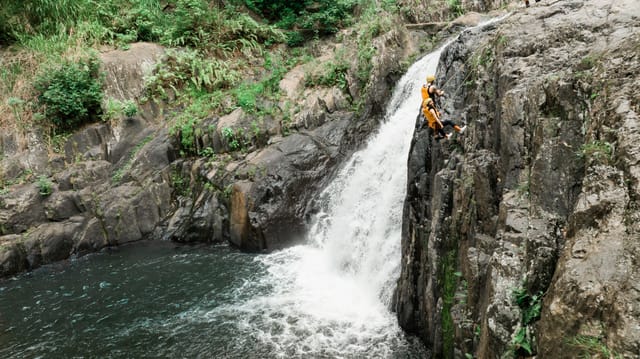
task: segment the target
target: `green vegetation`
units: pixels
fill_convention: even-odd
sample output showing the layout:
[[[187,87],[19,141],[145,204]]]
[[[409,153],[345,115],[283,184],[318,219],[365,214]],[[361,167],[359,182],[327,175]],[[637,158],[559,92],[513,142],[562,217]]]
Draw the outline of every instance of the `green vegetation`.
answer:
[[[189,46],[227,53],[236,49],[244,50],[247,45],[251,46],[259,42],[284,42],[284,36],[274,28],[258,24],[246,14],[238,13],[234,5],[222,8],[211,6],[207,0],[107,0],[103,1],[87,0],[35,0],[27,2],[12,0],[0,10],[0,42],[11,43],[35,39],[44,40],[58,37],[73,32],[71,38],[81,39],[85,43],[125,44],[137,41],[150,41],[172,46]]]
[[[7,102],[7,103],[11,108],[14,115],[14,117],[18,123],[22,123],[20,116],[21,108],[24,104],[24,102],[21,98],[10,97]]]
[[[492,66],[495,58],[495,48],[499,47],[503,37],[500,37],[493,43],[486,44],[480,47],[466,59],[466,64],[469,70],[467,76],[465,77],[464,84],[468,87],[473,86],[476,81],[481,78],[481,74],[489,71],[485,71]]]
[[[42,175],[37,178],[36,185],[39,190],[39,194],[43,197],[45,197],[49,196],[52,192],[52,188],[53,184],[52,183],[47,176]]]
[[[28,183],[33,181],[33,171],[30,169],[25,169],[16,177],[12,179],[8,179],[4,178],[2,173],[0,173],[0,195],[8,194],[10,191],[9,187],[18,184],[23,184]]]
[[[449,10],[451,14],[451,17],[455,18],[464,14],[464,9],[462,5],[460,0],[447,0],[448,2]]]
[[[171,185],[174,190],[175,196],[182,196],[187,197],[191,196],[191,192],[190,181],[189,179],[184,177],[180,171],[176,169],[176,170],[172,171],[171,176]]]
[[[522,325],[512,340],[512,349],[515,355],[532,355],[535,350],[533,347],[533,338],[528,327],[540,318],[542,307],[542,300],[544,293],[540,291],[532,295],[527,290],[524,285],[513,290],[513,297],[515,302],[521,310],[521,323]]]
[[[196,90],[201,91],[201,90],[210,91],[234,86],[238,81],[240,77],[238,73],[230,68],[225,62],[217,59],[207,59],[200,51],[187,49],[185,50],[169,50],[166,55],[165,60],[157,65],[151,76],[146,79],[146,86],[148,94],[151,98],[168,99],[167,89],[172,89],[177,96],[179,89],[187,87],[192,87]]]
[[[343,49],[336,52],[334,59],[326,62],[323,65],[323,71],[316,74],[307,74],[305,78],[305,86],[334,86],[336,85],[344,91],[346,91],[348,87],[347,79],[346,78],[347,72],[350,68],[350,65],[346,58],[346,54]]]
[[[390,30],[393,23],[390,17],[386,16],[381,16],[383,9],[370,4],[370,6],[366,7],[357,27],[357,36],[358,52],[357,56],[358,62],[357,78],[364,83],[368,81],[372,67],[371,60],[377,49],[373,46],[373,39],[385,32]]]
[[[622,357],[621,355],[609,349],[606,344],[603,343],[603,338],[594,336],[584,335],[578,335],[568,341],[569,346],[571,346],[579,358],[587,359],[594,358],[613,358],[617,359]]]
[[[583,57],[579,63],[578,62],[577,68],[582,71],[588,70],[593,68],[594,67],[598,64],[600,60],[598,56],[588,55],[584,57]]]
[[[355,58],[357,59],[356,68],[352,68],[352,63],[351,59],[354,55],[351,49],[341,48],[335,52],[334,58],[322,64],[322,70],[316,73],[308,74],[305,79],[306,86],[337,86],[346,92],[350,85],[347,78],[347,73],[354,70],[355,80],[361,89],[360,98],[365,98],[368,91],[369,81],[373,67],[373,57],[378,51],[374,44],[374,39],[392,28],[393,22],[391,15],[397,11],[395,1],[383,1],[379,3],[367,0],[360,1],[361,11],[358,21],[353,27],[354,31],[347,35],[352,43],[356,44]],[[360,111],[362,102],[354,103],[354,110]]]
[[[455,271],[456,267],[457,251],[453,248],[442,259],[440,266],[440,273],[439,278],[442,278],[441,287],[443,303],[441,314],[442,336],[443,347],[442,351],[445,358],[453,357],[455,345],[455,331],[453,319],[451,314],[451,310],[454,304],[455,298],[455,293],[459,276]]]
[[[132,117],[136,116],[139,112],[138,106],[137,105],[134,101],[130,100],[129,100],[124,103],[123,112],[126,117]]]
[[[365,98],[372,69],[373,57],[377,52],[373,39],[392,28],[394,21],[390,14],[397,13],[399,5],[393,0],[307,0],[296,2],[277,0],[232,0],[228,1],[190,0],[7,0],[0,9],[0,43],[3,49],[0,59],[0,126],[20,129],[22,133],[41,126],[49,136],[48,142],[54,151],[60,152],[67,134],[81,126],[98,120],[109,121],[139,115],[140,105],[133,101],[103,100],[103,80],[99,60],[94,49],[127,49],[131,43],[141,41],[155,42],[168,47],[165,55],[145,80],[145,95],[139,102],[152,101],[161,102],[170,132],[176,138],[183,156],[199,155],[203,150],[200,136],[212,132],[202,128],[203,121],[226,114],[238,108],[256,119],[246,128],[236,128],[231,136],[225,137],[232,151],[247,149],[262,142],[265,132],[261,126],[265,117],[280,120],[283,134],[287,134],[295,110],[291,105],[277,106],[280,96],[279,82],[292,67],[312,60],[322,36],[336,34],[342,27],[354,25],[353,31],[341,33],[354,46],[345,46],[324,67],[324,71],[308,80],[310,85],[335,86],[347,91],[349,72],[361,89],[359,98]],[[114,175],[114,182],[120,182],[123,169]]]
[[[582,145],[577,155],[581,158],[587,159],[591,159],[598,162],[605,164],[611,164],[613,160],[613,145],[609,142],[598,140],[593,141]]]
[[[291,46],[300,45],[304,40],[318,36],[335,33],[341,28],[350,25],[352,21],[352,11],[359,1],[355,0],[307,0],[299,1],[277,0],[243,0],[247,7],[259,13],[267,19],[275,22],[281,28],[287,30],[287,43]]]
[[[74,62],[65,62],[59,67],[52,69],[45,69],[36,79],[34,86],[38,94],[37,99],[37,104],[45,119],[50,120],[56,130],[67,131],[75,129],[82,124],[98,118],[101,113],[101,103],[103,95],[102,88],[102,78],[99,73],[99,63],[96,56]]]
[[[240,140],[239,142],[239,137],[232,128],[226,127],[222,129],[222,134],[230,149],[233,151],[240,149],[241,145]]]
[[[108,121],[115,120],[123,116],[128,117],[134,117],[139,113],[139,109],[137,104],[133,100],[121,101],[109,98],[104,106],[102,114],[102,121]]]

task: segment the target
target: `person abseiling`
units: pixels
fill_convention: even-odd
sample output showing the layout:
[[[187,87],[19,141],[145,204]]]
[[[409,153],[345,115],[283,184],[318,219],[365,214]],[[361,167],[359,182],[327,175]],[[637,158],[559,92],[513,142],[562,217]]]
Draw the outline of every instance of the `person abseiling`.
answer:
[[[463,133],[466,129],[466,125],[462,127],[459,126],[452,121],[448,120],[441,121],[439,112],[435,107],[434,102],[430,97],[422,101],[422,111],[426,121],[429,127],[434,130],[434,135],[437,140],[444,138],[449,138],[451,134],[447,134],[444,130],[444,127],[449,125],[453,127],[455,131],[459,133]]]
[[[440,107],[439,97],[444,96],[445,92],[434,85],[435,80],[435,76],[430,74],[426,78],[426,84],[422,85],[421,92],[423,101],[427,99],[427,98],[431,98],[435,101],[437,106]]]

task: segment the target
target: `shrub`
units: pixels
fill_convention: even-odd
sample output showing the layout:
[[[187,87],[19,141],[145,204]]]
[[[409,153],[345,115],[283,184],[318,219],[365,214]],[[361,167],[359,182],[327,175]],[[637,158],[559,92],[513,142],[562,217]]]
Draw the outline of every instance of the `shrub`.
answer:
[[[37,104],[41,110],[46,120],[51,121],[55,128],[64,131],[73,130],[82,124],[100,117],[101,110],[103,76],[99,72],[99,62],[94,56],[77,62],[65,62],[58,67],[44,72],[37,76],[34,86],[38,93]]]
[[[39,190],[40,195],[44,197],[49,196],[52,192],[52,184],[48,177],[47,177],[43,175],[38,177],[36,184]]]
[[[238,137],[239,137],[234,131],[234,130],[228,127],[224,127],[222,131],[223,138],[227,141],[229,148],[233,151],[240,149],[240,142],[238,141]]]
[[[261,14],[266,18],[276,23],[278,27],[285,29],[291,30],[295,29],[300,35],[288,34],[288,44],[293,45],[301,44],[300,38],[305,34],[313,36],[317,35],[330,34],[337,32],[342,27],[349,25],[353,9],[358,2],[357,0],[309,0],[299,1],[277,0],[244,0],[247,7]]]
[[[104,105],[104,107],[102,110],[102,120],[107,121],[114,120],[119,118],[122,116],[129,117],[133,117],[139,113],[139,109],[135,101],[129,100],[123,102],[109,97]]]
[[[542,302],[544,294],[541,290],[534,294],[529,294],[523,283],[523,286],[514,289],[512,293],[514,302],[516,303],[521,310],[521,326],[513,338],[511,343],[514,356],[529,356],[535,353],[533,336],[529,328],[535,321],[539,320],[542,309]]]
[[[464,15],[464,9],[462,5],[460,0],[448,0],[449,10],[453,17],[457,17],[462,15],[463,13]]]
[[[347,90],[348,86],[347,77],[347,73],[350,68],[350,65],[344,57],[337,55],[335,59],[324,63],[323,66],[322,72],[307,75],[305,79],[305,84],[308,86],[318,85],[327,86],[332,86],[336,85],[343,90]]]
[[[163,42],[175,46],[191,46],[203,49],[213,49],[223,56],[232,55],[236,50],[246,54],[259,48],[261,43],[269,44],[274,43],[280,43],[286,41],[283,33],[271,26],[260,24],[247,15],[240,13],[230,5],[222,9],[210,6],[208,1],[202,0],[178,0],[174,11],[170,16],[170,24],[163,37]]]
[[[123,112],[126,117],[132,117],[136,116],[139,112],[137,105],[134,101],[130,100],[127,100],[124,105]]]

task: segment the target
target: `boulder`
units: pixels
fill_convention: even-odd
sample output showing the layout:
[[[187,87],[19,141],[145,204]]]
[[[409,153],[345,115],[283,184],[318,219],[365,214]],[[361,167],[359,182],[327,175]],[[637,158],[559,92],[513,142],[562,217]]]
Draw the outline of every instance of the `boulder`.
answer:
[[[102,63],[102,71],[106,72],[105,85],[105,97],[122,101],[138,99],[143,94],[145,77],[150,75],[155,65],[163,55],[165,51],[163,47],[157,44],[151,43],[142,42],[131,44],[129,49],[125,50],[113,50],[101,54],[100,59]]]

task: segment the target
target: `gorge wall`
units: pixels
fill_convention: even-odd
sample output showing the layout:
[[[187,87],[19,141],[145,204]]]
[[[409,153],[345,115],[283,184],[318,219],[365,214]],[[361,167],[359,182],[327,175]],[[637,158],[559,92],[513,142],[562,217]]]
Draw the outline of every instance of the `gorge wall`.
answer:
[[[401,327],[420,336],[437,357],[511,357],[570,358],[588,355],[636,357],[640,354],[640,297],[638,257],[640,253],[640,118],[640,95],[640,6],[633,0],[594,0],[590,1],[543,1],[528,9],[520,9],[498,23],[462,34],[442,55],[436,81],[446,92],[444,107],[445,117],[468,123],[467,132],[448,141],[434,142],[426,128],[416,131],[408,162],[407,197],[404,210],[402,271],[394,301]]]

